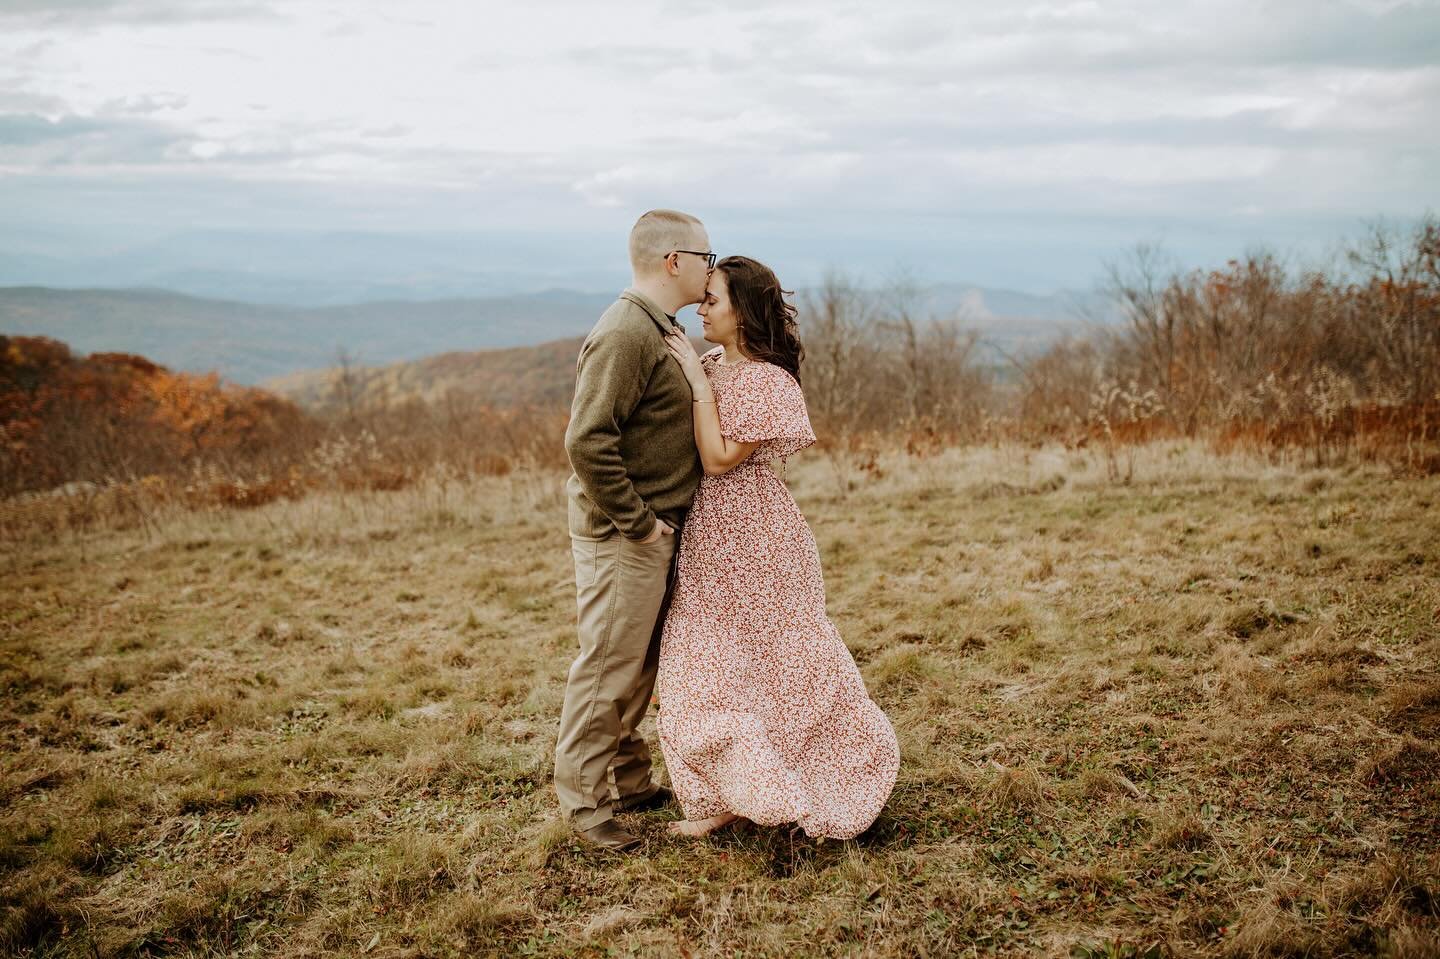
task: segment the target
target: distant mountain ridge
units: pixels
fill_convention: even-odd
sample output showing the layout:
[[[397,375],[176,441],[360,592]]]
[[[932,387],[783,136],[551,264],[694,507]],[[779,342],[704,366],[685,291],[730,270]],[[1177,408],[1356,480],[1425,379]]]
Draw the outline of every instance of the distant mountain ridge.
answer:
[[[0,288],[0,333],[47,336],[67,343],[78,352],[116,351],[140,354],[173,369],[195,372],[216,371],[234,383],[253,384],[304,371],[336,367],[342,351],[355,366],[376,367],[460,352],[532,346],[583,336],[614,298],[614,293],[588,293],[559,289],[521,295],[412,301],[402,300],[306,308],[202,298],[159,289],[59,289],[29,286]],[[1062,296],[1041,296],[955,284],[938,284],[919,291],[914,302],[920,317],[944,317],[980,331],[986,343],[1011,353],[1047,342],[1078,325],[1077,305]],[[681,318],[698,334],[697,318],[687,311]]]
[[[301,371],[262,382],[260,387],[310,410],[320,412],[344,412],[349,405],[356,409],[416,400],[437,404],[454,391],[496,408],[527,406],[568,409],[573,394],[576,360],[584,337],[573,337],[532,346],[478,351],[458,351],[376,367],[331,368]]]
[[[356,364],[375,365],[420,358],[459,349],[490,349],[533,345],[586,332],[614,295],[555,291],[519,296],[412,302],[400,301],[302,309],[198,298],[162,290],[59,290],[36,287],[0,288],[0,333],[50,336],[81,352],[112,351],[139,353],[171,368],[200,372],[215,370],[234,382],[248,384],[302,370],[334,366],[342,349]]]
[[[412,232],[225,230],[193,230],[142,240],[114,240],[107,246],[76,247],[61,237],[35,237],[28,233],[5,235],[0,250],[0,286],[39,286],[64,289],[165,289],[198,297],[279,306],[318,307],[381,301],[503,297],[561,286],[602,290],[624,280],[623,255],[607,269],[603,258],[594,262],[555,258],[553,236],[516,232]],[[586,249],[606,250],[603,238],[588,238]]]

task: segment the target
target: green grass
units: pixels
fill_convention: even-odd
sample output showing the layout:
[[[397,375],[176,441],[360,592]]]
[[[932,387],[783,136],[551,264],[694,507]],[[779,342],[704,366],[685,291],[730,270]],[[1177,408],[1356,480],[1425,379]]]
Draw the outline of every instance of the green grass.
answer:
[[[1168,445],[1138,450],[1132,483],[1110,484],[1102,461],[1062,450],[976,449],[921,459],[892,456],[843,498],[819,455],[790,464],[791,483],[821,545],[831,615],[900,737],[903,765],[889,804],[871,830],[851,842],[817,842],[781,829],[729,829],[699,844],[665,835],[676,809],[624,818],[646,841],[641,855],[616,859],[580,846],[558,820],[549,773],[565,674],[575,650],[573,579],[558,476],[520,476],[388,493],[319,496],[238,513],[157,513],[150,533],[115,528],[7,543],[0,603],[0,953],[37,956],[914,955],[1436,955],[1440,950],[1440,536],[1435,483],[1360,467],[1304,471]]]

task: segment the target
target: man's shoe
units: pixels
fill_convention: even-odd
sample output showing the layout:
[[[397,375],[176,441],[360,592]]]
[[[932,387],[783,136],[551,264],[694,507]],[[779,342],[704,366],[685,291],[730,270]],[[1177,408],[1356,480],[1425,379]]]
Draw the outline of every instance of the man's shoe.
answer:
[[[626,813],[643,812],[659,809],[670,803],[674,798],[674,794],[670,787],[660,785],[653,794],[643,799],[620,803],[617,807],[618,811]]]
[[[625,851],[641,845],[641,839],[623,829],[611,818],[590,827],[576,830],[576,834],[586,842],[601,848],[613,851]]]

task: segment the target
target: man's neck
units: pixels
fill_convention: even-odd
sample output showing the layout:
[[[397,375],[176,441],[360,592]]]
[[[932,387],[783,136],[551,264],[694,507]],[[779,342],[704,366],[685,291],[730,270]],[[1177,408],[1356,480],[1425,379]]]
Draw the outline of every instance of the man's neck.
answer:
[[[680,308],[688,304],[681,302],[677,302],[678,296],[674,289],[663,283],[645,279],[635,278],[632,282],[632,288],[644,295],[662,309],[667,315],[674,316]]]

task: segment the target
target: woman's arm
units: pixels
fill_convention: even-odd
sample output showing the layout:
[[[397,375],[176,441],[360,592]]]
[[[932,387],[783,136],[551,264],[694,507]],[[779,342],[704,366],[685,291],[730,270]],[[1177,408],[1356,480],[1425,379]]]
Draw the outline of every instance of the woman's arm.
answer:
[[[707,379],[702,375],[702,385],[692,384],[694,395],[692,403],[695,441],[706,475],[718,475],[727,472],[744,461],[759,444],[758,442],[740,442],[724,437],[721,433],[717,405]]]
[[[693,346],[685,335],[678,332],[666,335],[667,347],[680,363],[692,390],[693,427],[696,445],[706,475],[718,475],[727,472],[744,461],[759,444],[758,442],[739,442],[722,436],[715,397]]]

